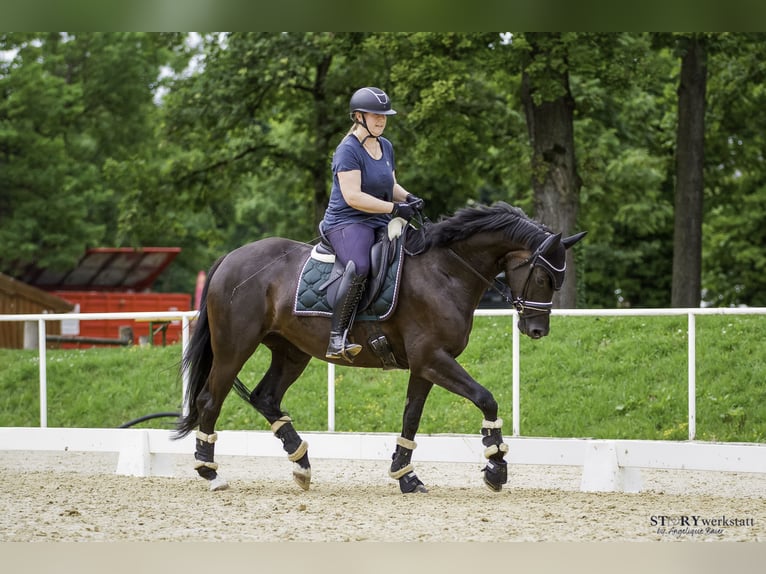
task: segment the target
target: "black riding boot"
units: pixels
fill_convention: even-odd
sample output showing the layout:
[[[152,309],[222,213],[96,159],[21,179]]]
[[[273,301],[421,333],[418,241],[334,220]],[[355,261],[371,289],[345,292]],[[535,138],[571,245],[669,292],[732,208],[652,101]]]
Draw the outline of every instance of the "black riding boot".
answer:
[[[326,359],[337,359],[342,358],[350,363],[362,349],[362,345],[347,343],[347,335],[353,322],[357,306],[363,294],[366,283],[366,276],[356,275],[353,268],[346,270],[346,274],[342,279],[333,312],[329,344],[326,353]]]

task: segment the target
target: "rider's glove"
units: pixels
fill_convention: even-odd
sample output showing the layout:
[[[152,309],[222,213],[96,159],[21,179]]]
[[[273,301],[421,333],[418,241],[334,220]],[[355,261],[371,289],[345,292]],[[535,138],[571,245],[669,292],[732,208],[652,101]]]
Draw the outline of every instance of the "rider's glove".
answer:
[[[414,217],[415,213],[415,209],[412,204],[400,202],[395,202],[391,213],[393,217],[400,217],[408,221]]]
[[[406,202],[417,211],[422,211],[424,204],[424,200],[412,194],[408,193],[406,197]]]

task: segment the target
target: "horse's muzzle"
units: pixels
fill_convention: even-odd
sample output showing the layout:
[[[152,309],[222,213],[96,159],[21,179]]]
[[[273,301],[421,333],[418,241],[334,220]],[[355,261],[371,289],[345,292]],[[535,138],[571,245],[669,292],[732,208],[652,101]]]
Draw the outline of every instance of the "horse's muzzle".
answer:
[[[541,315],[530,319],[520,318],[518,324],[520,332],[535,340],[547,336],[549,333],[549,317]]]

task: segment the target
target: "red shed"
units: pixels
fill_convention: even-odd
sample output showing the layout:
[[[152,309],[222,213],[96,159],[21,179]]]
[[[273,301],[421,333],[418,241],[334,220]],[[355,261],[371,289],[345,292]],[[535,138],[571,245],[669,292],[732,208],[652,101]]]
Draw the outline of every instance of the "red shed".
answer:
[[[27,283],[33,285],[75,305],[75,310],[82,313],[184,311],[191,310],[192,294],[180,293],[158,293],[150,291],[151,286],[176,257],[181,249],[176,247],[146,247],[138,249],[128,248],[90,248],[74,267],[65,271],[30,269],[22,279]],[[124,327],[130,327],[133,332],[133,342],[138,343],[142,337],[148,340],[150,323],[146,321],[122,320],[94,320],[80,321],[74,320],[62,326],[64,335],[86,338],[119,339]],[[181,320],[176,320],[168,325],[165,335],[168,343],[178,342],[181,338]],[[159,342],[160,334],[154,336],[154,342]],[[67,343],[63,346],[83,346]]]

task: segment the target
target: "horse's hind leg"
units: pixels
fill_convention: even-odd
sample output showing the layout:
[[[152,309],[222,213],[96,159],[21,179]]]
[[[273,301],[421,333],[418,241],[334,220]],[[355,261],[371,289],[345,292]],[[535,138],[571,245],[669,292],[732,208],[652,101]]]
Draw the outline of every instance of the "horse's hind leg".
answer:
[[[218,367],[218,363],[214,361],[208,380],[197,398],[197,406],[199,413],[199,429],[196,434],[195,467],[199,475],[209,481],[209,487],[211,491],[222,490],[228,488],[228,482],[217,474],[218,465],[214,460],[215,443],[217,438],[215,431],[215,425],[224,401],[229,392],[238,371],[228,367],[222,370]]]
[[[290,461],[293,462],[293,478],[302,489],[308,490],[311,478],[311,471],[308,453],[308,443],[302,440],[295,429],[289,416],[281,410],[281,401],[286,391],[304,371],[312,356],[301,351],[291,343],[280,337],[272,336],[263,342],[272,352],[272,361],[269,369],[249,397],[249,401],[268,421],[275,436],[281,441]]]
[[[411,460],[413,451],[417,446],[414,441],[419,425],[426,399],[433,385],[427,380],[411,375],[408,386],[406,403],[403,415],[403,423],[401,436],[397,438],[397,446],[393,455],[389,475],[399,481],[401,493],[427,492],[426,488],[415,473]]]

